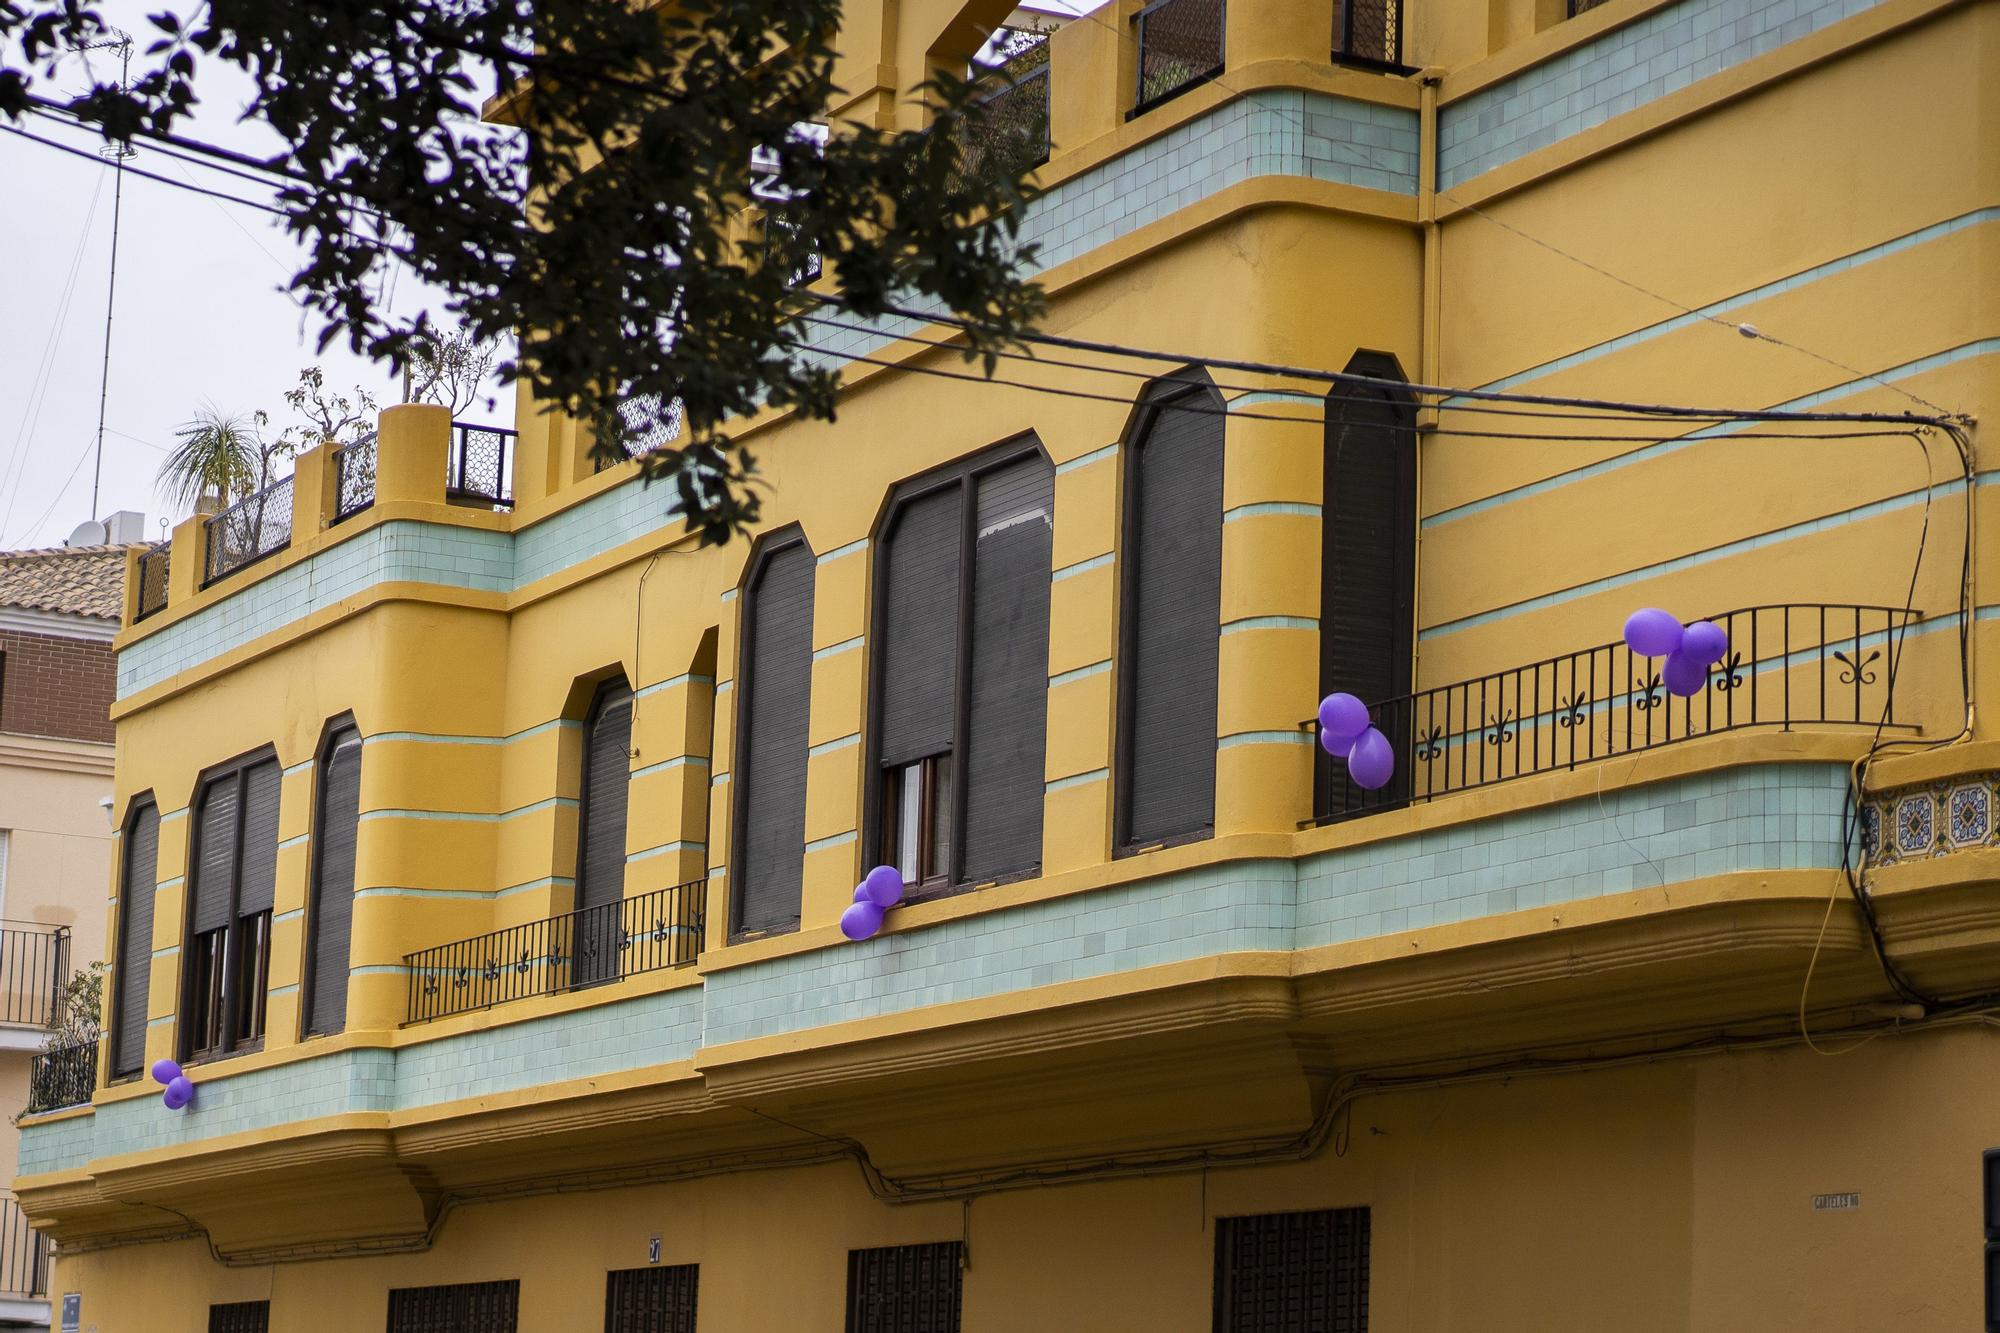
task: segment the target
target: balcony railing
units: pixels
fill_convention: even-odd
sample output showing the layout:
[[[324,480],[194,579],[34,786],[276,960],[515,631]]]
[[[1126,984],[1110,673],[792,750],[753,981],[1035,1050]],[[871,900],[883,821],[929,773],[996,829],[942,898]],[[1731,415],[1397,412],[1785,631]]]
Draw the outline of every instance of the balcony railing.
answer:
[[[1050,151],[1049,128],[1050,68],[1046,61],[1013,77],[1001,72],[994,77],[1006,80],[977,99],[959,128],[960,170],[973,176],[990,167],[1010,177],[1017,177],[1046,162]]]
[[[1350,783],[1343,764],[1315,746],[1315,823],[1322,823],[1730,730],[1839,724],[1907,730],[1911,724],[1898,718],[1893,686],[1905,629],[1917,613],[1895,608],[1852,605],[1786,604],[1745,609],[1710,618],[1729,635],[1729,654],[1710,670],[1701,691],[1688,699],[1669,694],[1660,677],[1662,660],[1635,656],[1621,641],[1371,704],[1375,725],[1387,735],[1397,755],[1395,778],[1372,793]]]
[[[155,545],[141,555],[137,563],[137,591],[135,620],[141,620],[165,607],[167,603],[170,571],[171,542],[162,542]]]
[[[1335,62],[1391,69],[1402,69],[1402,0],[1338,0],[1335,16],[1335,40],[1332,57]]]
[[[0,1295],[17,1299],[41,1299],[47,1295],[48,1250],[46,1238],[30,1228],[17,1200],[7,1197],[0,1199]]]
[[[94,1094],[98,1041],[91,1040],[65,1044],[34,1055],[31,1059],[27,1111],[31,1113],[45,1112],[88,1103]]]
[[[497,507],[511,507],[511,455],[516,437],[514,430],[453,421],[453,433],[447,460],[446,500],[485,504]]]
[[[288,476],[241,500],[208,520],[205,526],[204,586],[285,549],[290,544],[293,512],[293,479]]]
[[[1139,114],[1221,73],[1224,65],[1225,0],[1153,0],[1134,16],[1137,27],[1137,83],[1133,115]]]
[[[602,985],[624,977],[692,963],[700,950],[705,924],[706,881],[702,879],[405,955],[409,1022],[423,1022],[515,1000]]]
[[[376,484],[376,441],[372,436],[340,448],[333,456],[334,488],[334,504],[331,522],[336,524],[367,509],[374,503]]]
[[[39,1028],[52,1028],[61,1016],[64,984],[69,972],[70,934],[69,928],[10,924],[0,928],[0,1022]]]

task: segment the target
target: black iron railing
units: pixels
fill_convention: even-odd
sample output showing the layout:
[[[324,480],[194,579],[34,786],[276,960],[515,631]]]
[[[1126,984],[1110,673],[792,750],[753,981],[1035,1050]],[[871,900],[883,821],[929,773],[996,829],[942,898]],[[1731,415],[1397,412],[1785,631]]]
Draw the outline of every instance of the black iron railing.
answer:
[[[1335,39],[1332,57],[1335,62],[1394,69],[1402,67],[1402,0],[1337,0],[1334,31]]]
[[[165,607],[167,603],[170,572],[171,542],[162,542],[155,545],[141,555],[137,563],[137,590],[135,620],[141,620]]]
[[[1368,792],[1348,781],[1345,765],[1315,746],[1315,824],[1708,735],[1742,728],[1837,724],[1904,729],[1893,687],[1904,632],[1916,613],[1897,608],[1822,604],[1784,604],[1739,610],[1711,618],[1729,635],[1729,654],[1710,669],[1699,693],[1686,698],[1670,695],[1659,675],[1664,659],[1638,657],[1621,641],[1371,704],[1374,724],[1388,736],[1397,758],[1395,778],[1384,788]]]
[[[204,586],[288,547],[292,536],[293,479],[288,476],[241,500],[208,520],[205,526]]]
[[[47,1296],[48,1251],[46,1238],[31,1228],[17,1200],[11,1197],[0,1198],[0,1293],[10,1297],[36,1299]]]
[[[454,421],[447,462],[446,494],[448,500],[488,504],[497,507],[511,507],[511,457],[516,436],[513,430]]]
[[[1049,125],[1050,68],[1046,61],[1013,77],[1003,71],[994,75],[999,84],[976,99],[959,128],[960,170],[972,176],[990,168],[1015,178],[1046,162],[1050,151]]]
[[[0,928],[0,1022],[43,1028],[54,1027],[62,1014],[64,984],[69,974],[70,936],[69,928],[11,924]]]
[[[624,977],[692,963],[700,952],[705,920],[706,880],[699,880],[540,920],[406,955],[410,1023],[422,1022],[524,998],[601,985]]]
[[[95,1086],[98,1040],[70,1042],[36,1054],[31,1059],[27,1112],[38,1113],[86,1104],[92,1099]]]
[[[338,523],[372,506],[375,498],[377,445],[374,437],[348,444],[336,451],[333,459],[334,505],[331,523]]]
[[[1137,83],[1133,116],[1141,113],[1219,74],[1224,67],[1226,0],[1152,0],[1135,15],[1137,30]]]

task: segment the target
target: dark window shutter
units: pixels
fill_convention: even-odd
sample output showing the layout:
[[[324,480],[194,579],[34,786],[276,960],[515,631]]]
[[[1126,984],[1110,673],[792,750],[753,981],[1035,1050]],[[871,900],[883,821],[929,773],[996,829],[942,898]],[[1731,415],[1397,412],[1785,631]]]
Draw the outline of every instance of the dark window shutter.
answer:
[[[962,1243],[955,1242],[850,1250],[846,1333],[958,1333],[961,1327]]]
[[[118,950],[114,982],[117,998],[111,1071],[115,1077],[140,1072],[144,1059],[157,871],[159,818],[156,806],[149,801],[137,808],[128,822],[121,867]]]
[[[612,1271],[607,1274],[605,1333],[696,1333],[696,1322],[699,1266],[691,1264]]]
[[[203,789],[197,812],[195,878],[192,893],[192,933],[196,935],[228,926],[237,849],[237,805],[239,773],[231,772],[210,781]]]
[[[1213,1330],[1217,1333],[1367,1333],[1371,1213],[1366,1207],[1217,1219]]]
[[[349,727],[336,734],[322,764],[319,780],[319,815],[316,840],[309,968],[310,992],[306,1031],[329,1035],[343,1030],[348,986],[359,810],[362,743],[358,732]]]
[[[209,1310],[208,1333],[268,1333],[270,1302],[266,1300],[210,1305]]]
[[[957,681],[960,555],[963,524],[961,483],[954,483],[899,507],[888,535],[881,642],[871,660],[880,677],[877,763],[885,768],[948,751],[953,744]]]
[[[801,906],[811,674],[815,557],[802,540],[767,551],[748,589],[743,661],[738,668],[738,818],[732,872],[737,930],[760,931],[797,924]]]
[[[1407,399],[1375,387],[1341,385],[1327,397],[1325,430],[1320,655],[1321,695],[1342,690],[1375,705],[1410,693],[1417,533],[1416,454],[1413,414]],[[1315,746],[1316,809],[1321,812],[1391,804],[1407,799],[1410,764],[1400,762],[1390,787],[1370,795],[1348,785],[1344,767]],[[1410,719],[1406,709],[1376,709],[1375,719],[1400,754],[1408,755]],[[1364,355],[1349,365],[1351,372],[1386,377],[1398,375],[1393,361]]]
[[[243,803],[241,884],[237,909],[239,918],[273,910],[279,820],[281,769],[276,760],[266,760],[250,767],[243,772]]]
[[[964,778],[963,878],[972,883],[1033,869],[1040,864],[1045,755],[1049,608],[1052,544],[1053,468],[1037,454],[977,478],[970,656],[970,686]]]
[[[596,699],[585,735],[585,765],[579,815],[579,851],[576,905],[580,910],[615,902],[623,898],[630,768],[632,693],[621,680],[602,689]]]
[[[1122,845],[1135,846],[1206,833],[1214,827],[1224,436],[1223,403],[1211,387],[1176,388],[1152,410],[1129,462],[1120,684]]]

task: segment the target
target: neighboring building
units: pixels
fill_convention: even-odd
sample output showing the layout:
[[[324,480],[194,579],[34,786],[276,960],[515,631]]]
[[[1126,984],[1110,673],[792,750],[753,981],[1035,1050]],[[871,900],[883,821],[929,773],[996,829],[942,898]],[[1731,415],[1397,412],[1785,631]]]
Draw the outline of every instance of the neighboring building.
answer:
[[[110,716],[115,684],[114,638],[122,615],[126,544],[0,552],[0,1168],[12,1185],[18,1140],[13,1121],[31,1106],[31,1072],[47,1085],[53,1062],[38,1057],[59,1017],[63,986],[71,971],[105,958],[103,902],[112,864],[113,727]],[[0,1201],[0,1326],[48,1326],[43,1248],[10,1195]],[[138,515],[118,515],[114,527],[122,541],[134,540],[142,524]],[[73,1084],[88,1088],[87,1063],[72,1059]]]
[[[1001,378],[1092,397],[897,373],[963,365],[912,328],[824,344],[855,363],[837,422],[744,422],[767,488],[756,540],[702,548],[626,464],[599,471],[577,423],[524,402],[518,442],[418,405],[386,411],[374,451],[310,452],[281,486],[134,559],[118,652],[114,980],[95,1096],[23,1127],[21,1198],[59,1246],[53,1285],[95,1329],[597,1329],[858,1330],[1962,1329],[1982,1310],[1981,1149],[2000,1145],[2000,1033],[1983,1016],[2000,973],[1993,555],[1965,526],[1995,492],[1968,486],[1949,432],[1665,419],[1413,411],[1396,380],[1656,403],[2000,415],[1999,5],[1938,0],[1609,0],[1580,14],[1526,0],[1377,7],[1247,0],[1220,3],[1174,0],[1066,24],[1042,67],[1053,146],[1022,234],[1043,242],[1054,332],[1207,357],[1368,373],[1338,390],[1270,374],[1111,360],[1152,380],[1008,361]],[[842,86],[912,121],[912,90],[979,14],[855,1]],[[1680,702],[1616,641],[1629,612],[1725,616],[1731,653]],[[1366,695],[1398,761],[1382,792],[1359,793],[1301,723],[1331,689]],[[883,860],[920,882],[880,937],[850,944],[836,927],[861,875]],[[167,1056],[191,1066],[194,1105],[171,1112],[146,1070]]]

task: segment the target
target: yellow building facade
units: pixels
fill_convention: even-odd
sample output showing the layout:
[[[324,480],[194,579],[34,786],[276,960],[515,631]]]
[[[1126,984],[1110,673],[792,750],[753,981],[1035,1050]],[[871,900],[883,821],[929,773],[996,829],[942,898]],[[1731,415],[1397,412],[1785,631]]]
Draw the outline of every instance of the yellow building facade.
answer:
[[[1992,612],[1979,427],[2000,391],[1999,7],[1990,0],[1611,0],[1576,14],[1528,0],[1408,0],[1387,31],[1305,0],[1098,9],[1048,39],[1048,155],[1022,234],[1040,243],[1051,334],[1163,353],[1149,360],[1069,347],[965,383],[947,324],[814,329],[847,376],[838,422],[746,422],[766,491],[756,538],[704,549],[629,463],[599,470],[582,429],[524,398],[515,440],[419,405],[385,412],[374,457],[321,449],[260,505],[176,530],[164,599],[132,591],[119,651],[111,999],[94,1098],[24,1122],[18,1197],[57,1246],[51,1293],[81,1329],[140,1329],[715,1329],[1650,1329],[1967,1327],[1982,1311],[1981,1151],[1999,1145],[2000,1043],[1982,1009],[1999,967]],[[856,4],[846,18],[841,117],[915,126],[924,72],[966,58],[1005,7]],[[1724,625],[1730,651],[1683,701],[1617,642],[1639,606]],[[1334,689],[1363,694],[1397,754],[1391,785],[1361,794],[1301,721]],[[879,936],[854,943],[837,926],[866,870],[885,860],[915,881]],[[1731,411],[1692,419],[1397,391],[1392,382]],[[1940,424],[1752,419],[1771,411],[1912,414]],[[184,1064],[195,1100],[170,1111],[148,1068]]]

